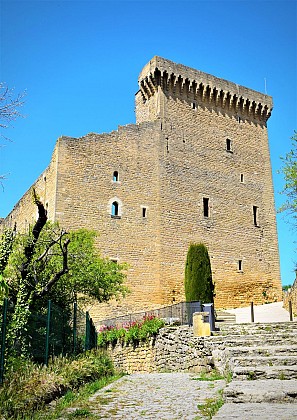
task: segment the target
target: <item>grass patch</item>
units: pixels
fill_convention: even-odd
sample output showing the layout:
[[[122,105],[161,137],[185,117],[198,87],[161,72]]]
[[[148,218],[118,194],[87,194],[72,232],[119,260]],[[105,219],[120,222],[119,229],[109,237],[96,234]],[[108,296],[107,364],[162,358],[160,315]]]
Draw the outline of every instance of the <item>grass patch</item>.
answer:
[[[253,371],[249,371],[247,374],[247,379],[250,380],[256,380],[256,373]]]
[[[63,418],[90,418],[92,415],[90,410],[91,406],[89,399],[93,394],[107,385],[117,380],[123,376],[121,373],[107,378],[103,378],[83,386],[78,391],[71,391],[57,401],[54,408],[50,409],[51,408],[44,409],[37,412],[31,417],[26,418],[25,420],[54,420],[63,416]],[[76,407],[75,411],[67,414],[67,410]],[[107,403],[107,398],[101,401],[99,401],[102,405]],[[99,402],[96,398],[96,404]],[[83,414],[87,412],[90,414]]]
[[[108,378],[114,374],[113,367],[111,362],[106,355],[101,352],[91,351],[83,355],[73,358],[58,357],[51,362],[48,367],[37,365],[25,359],[15,359],[11,360],[6,373],[6,378],[8,378],[0,389],[0,417],[7,420],[12,419],[38,419],[43,417],[35,417],[35,413],[48,407],[50,403],[60,398],[62,404],[67,406],[75,401],[77,392],[81,392],[81,388],[90,395],[108,383]],[[102,386],[98,387],[97,381],[103,381]]]
[[[225,378],[224,376],[219,373],[216,369],[211,370],[213,371],[207,372],[205,371],[201,372],[200,376],[198,377],[192,378],[192,380],[205,381],[211,381],[224,380]]]
[[[78,409],[76,410],[68,416],[70,418],[68,419],[77,418],[89,418],[93,416],[91,412],[89,410],[85,409]]]
[[[202,415],[208,419],[212,419],[212,418],[224,404],[223,395],[222,397],[223,390],[219,390],[217,396],[213,398],[207,398],[204,404],[199,404],[198,407]]]

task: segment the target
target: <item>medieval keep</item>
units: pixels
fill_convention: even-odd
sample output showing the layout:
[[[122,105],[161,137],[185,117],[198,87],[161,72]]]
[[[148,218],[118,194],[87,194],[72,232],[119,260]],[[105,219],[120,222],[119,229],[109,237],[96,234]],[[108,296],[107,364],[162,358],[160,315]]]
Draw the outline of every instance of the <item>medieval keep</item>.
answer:
[[[155,56],[142,70],[139,77],[139,90],[136,95],[136,124],[123,126],[108,134],[88,134],[81,138],[62,137],[58,139],[49,166],[34,184],[47,209],[49,219],[68,229],[89,228],[100,232],[97,241],[102,255],[111,259],[129,264],[127,283],[131,293],[119,302],[99,305],[93,316],[98,318],[155,308],[184,300],[184,270],[187,251],[191,242],[203,242],[209,250],[216,295],[215,306],[224,308],[281,300],[281,288],[275,210],[267,130],[267,121],[272,111],[272,98],[266,95],[160,57]],[[25,229],[36,220],[37,212],[28,190],[1,225],[16,225],[18,230]]]

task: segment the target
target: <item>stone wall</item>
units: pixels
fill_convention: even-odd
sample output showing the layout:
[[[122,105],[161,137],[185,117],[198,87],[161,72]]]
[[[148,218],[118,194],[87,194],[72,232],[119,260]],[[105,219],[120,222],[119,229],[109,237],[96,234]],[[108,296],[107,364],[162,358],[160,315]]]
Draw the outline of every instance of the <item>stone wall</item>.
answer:
[[[211,350],[205,348],[204,343],[204,338],[193,336],[192,328],[188,327],[165,327],[159,331],[159,334],[148,342],[140,342],[137,346],[121,344],[120,343],[113,346],[110,345],[107,350],[108,354],[112,360],[116,369],[128,373],[161,371],[187,371],[198,372],[211,366],[212,363]]]

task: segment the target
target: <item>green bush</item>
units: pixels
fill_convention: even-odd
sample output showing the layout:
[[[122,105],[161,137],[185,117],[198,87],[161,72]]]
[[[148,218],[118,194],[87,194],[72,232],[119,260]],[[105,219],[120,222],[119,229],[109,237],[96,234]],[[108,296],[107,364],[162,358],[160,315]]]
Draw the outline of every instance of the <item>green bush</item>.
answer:
[[[191,244],[188,251],[185,270],[185,294],[187,302],[195,301],[199,301],[202,303],[209,303],[213,302],[214,290],[214,286],[212,281],[212,277],[210,261],[207,249],[204,244]]]
[[[3,385],[0,389],[0,418],[11,419],[17,418],[21,419],[31,415],[35,411],[42,408],[51,401],[64,395],[67,391],[77,389],[82,385],[95,380],[113,375],[114,371],[110,359],[101,352],[95,351],[91,351],[74,359],[68,359],[64,357],[55,358],[48,367],[37,365],[25,359],[16,358],[9,361],[6,373],[6,379]]]
[[[155,336],[158,332],[165,324],[164,320],[152,316],[144,317],[142,321],[137,321],[127,324],[120,328],[114,326],[110,327],[102,327],[101,331],[98,335],[98,347],[105,347],[109,344],[114,344],[117,342],[138,344],[141,341],[145,341],[151,337]]]

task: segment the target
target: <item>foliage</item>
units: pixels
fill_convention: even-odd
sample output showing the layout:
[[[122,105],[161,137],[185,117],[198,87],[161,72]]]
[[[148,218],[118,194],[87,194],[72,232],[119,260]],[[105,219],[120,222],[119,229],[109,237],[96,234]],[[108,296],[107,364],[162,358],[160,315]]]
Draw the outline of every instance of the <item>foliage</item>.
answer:
[[[142,321],[135,321],[131,323],[128,323],[119,328],[115,326],[108,327],[102,326],[100,332],[98,335],[98,347],[105,347],[109,344],[114,344],[118,341],[124,343],[131,343],[136,344],[140,341],[145,341],[151,337],[155,336],[158,332],[165,324],[163,320],[153,316],[145,316]]]
[[[217,397],[213,398],[207,398],[205,403],[204,404],[200,404],[199,403],[198,408],[203,416],[204,416],[208,419],[212,419],[213,417],[223,405],[224,403],[222,392],[224,390],[219,390]]]
[[[64,307],[78,300],[93,299],[103,302],[126,293],[126,289],[124,285],[126,266],[102,258],[95,246],[96,233],[83,229],[68,233],[60,229],[59,225],[47,222],[42,230],[38,239],[35,244],[31,260],[26,262],[24,249],[33,242],[32,233],[25,235],[18,234],[15,239],[14,246],[4,273],[11,289],[12,298],[16,299],[22,282],[28,296],[32,294],[32,302],[40,301],[44,302],[50,298],[60,306]],[[63,271],[65,255],[63,249],[67,241],[67,269],[60,278],[55,281],[55,275]],[[25,263],[27,263],[25,280],[22,279],[22,270]]]
[[[286,211],[292,215],[294,221],[296,221],[297,215],[297,131],[295,131],[293,136],[291,139],[292,143],[292,147],[290,151],[286,155],[286,156],[281,158],[283,164],[281,172],[283,173],[285,181],[285,185],[282,194],[285,194],[287,196],[287,200],[280,209],[280,211]]]
[[[8,261],[8,259],[12,250],[14,237],[14,231],[10,229],[6,228],[3,232],[0,238],[0,273],[2,273],[6,266]]]
[[[283,285],[282,287],[282,291],[286,292],[293,287],[291,286],[293,285]]]
[[[32,310],[46,308],[48,298],[62,308],[69,308],[70,304],[79,300],[95,300],[102,302],[124,295],[127,291],[124,285],[126,266],[117,264],[101,257],[95,245],[96,233],[83,229],[73,232],[67,232],[57,225],[47,221],[45,208],[33,188],[32,197],[38,209],[38,218],[32,229],[26,234],[16,234],[13,239],[12,248],[2,253],[3,278],[9,284],[9,296],[16,306],[9,325],[8,336],[10,348],[17,354],[22,354],[26,357],[30,355],[28,348],[28,324]],[[6,250],[4,238],[2,244],[2,249]]]
[[[9,229],[4,229],[0,239],[0,300],[1,300],[8,295],[8,285],[4,278],[2,274],[7,264],[10,254],[12,250],[14,235],[14,234],[13,230]]]
[[[7,378],[0,390],[0,416],[7,419],[14,418],[24,418],[31,415],[34,411],[43,407],[51,401],[66,394],[67,392],[77,390],[83,385],[92,381],[96,381],[102,378],[110,377],[114,373],[111,361],[103,353],[96,351],[90,351],[84,355],[76,358],[75,360],[60,357],[53,360],[48,367],[37,365],[32,362],[24,360],[20,358],[11,359],[8,367]]]
[[[204,371],[199,375],[199,377],[192,378],[193,380],[204,381],[211,381],[224,380],[225,378],[225,376],[215,369],[212,369],[210,372]]]
[[[0,273],[0,303],[8,294],[8,290],[9,290],[7,282],[4,280],[2,275]]]
[[[207,249],[204,244],[191,244],[188,251],[185,270],[185,294],[187,302],[194,301],[199,301],[202,303],[209,303],[213,302],[214,290],[214,286],[212,281],[212,277],[210,261]]]

